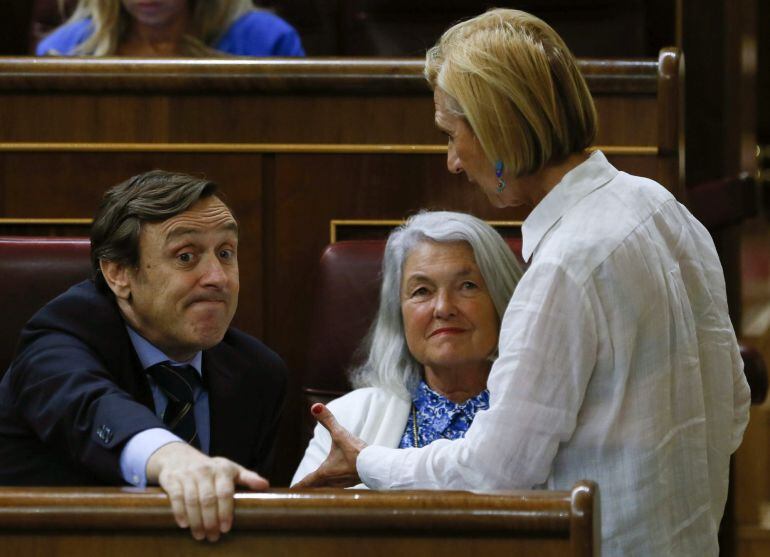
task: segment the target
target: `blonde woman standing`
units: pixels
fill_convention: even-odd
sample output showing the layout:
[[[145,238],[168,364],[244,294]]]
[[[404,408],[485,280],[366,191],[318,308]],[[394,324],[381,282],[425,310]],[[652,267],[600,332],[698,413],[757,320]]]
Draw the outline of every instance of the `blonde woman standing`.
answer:
[[[498,208],[522,205],[533,208],[522,226],[523,256],[530,263],[507,308],[500,328],[499,355],[488,374],[489,410],[479,413],[462,439],[437,441],[425,447],[397,450],[365,444],[338,425],[324,405],[315,405],[312,412],[331,433],[333,444],[328,459],[298,486],[362,482],[373,489],[468,489],[486,491],[536,488],[569,489],[580,479],[596,480],[601,493],[602,554],[613,556],[646,555],[717,556],[717,534],[727,495],[730,456],[740,444],[747,421],[750,397],[733,328],[728,315],[723,272],[710,233],[660,184],[616,170],[600,151],[589,151],[596,134],[596,114],[589,90],[564,42],[544,21],[516,10],[494,10],[450,28],[427,54],[425,73],[434,91],[436,125],[448,135],[448,170],[466,174]]]
[[[225,54],[249,56],[305,56],[297,31],[275,14],[255,9],[251,0],[80,0],[73,14],[68,21],[42,40],[36,50],[37,55],[116,56],[152,57],[157,56],[215,56]]]

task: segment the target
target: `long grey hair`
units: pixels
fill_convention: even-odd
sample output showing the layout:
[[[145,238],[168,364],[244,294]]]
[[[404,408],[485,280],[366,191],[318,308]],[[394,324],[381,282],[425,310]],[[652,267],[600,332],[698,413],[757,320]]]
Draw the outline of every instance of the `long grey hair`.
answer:
[[[502,317],[515,287],[522,275],[522,271],[513,253],[501,236],[489,225],[477,218],[464,213],[441,211],[425,211],[413,216],[390,234],[386,245],[382,268],[382,282],[379,308],[371,327],[359,350],[366,358],[363,364],[349,372],[354,388],[367,387],[380,387],[408,400],[411,393],[418,383],[422,374],[422,365],[411,355],[406,342],[401,310],[401,285],[403,265],[411,250],[420,242],[429,241],[444,243],[463,241],[470,245],[496,310],[498,319]]]

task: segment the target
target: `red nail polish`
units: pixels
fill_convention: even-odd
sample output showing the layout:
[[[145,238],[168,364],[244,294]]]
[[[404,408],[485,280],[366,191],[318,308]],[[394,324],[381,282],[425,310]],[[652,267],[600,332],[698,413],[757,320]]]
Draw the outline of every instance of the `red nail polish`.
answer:
[[[311,412],[315,415],[317,415],[321,413],[322,409],[322,405],[320,404],[316,404],[311,407]]]

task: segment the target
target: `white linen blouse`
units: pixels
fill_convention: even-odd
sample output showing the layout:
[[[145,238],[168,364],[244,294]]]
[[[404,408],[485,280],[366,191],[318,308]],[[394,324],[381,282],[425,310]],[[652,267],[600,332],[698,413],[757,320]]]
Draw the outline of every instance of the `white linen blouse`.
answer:
[[[501,326],[499,356],[489,375],[490,409],[478,413],[464,440],[440,440],[420,449],[391,449],[371,445],[362,451],[356,463],[360,477],[370,488],[503,490],[542,487],[565,490],[581,479],[595,480],[600,487],[603,555],[718,555],[717,532],[727,496],[729,458],[740,443],[748,418],[750,397],[733,328],[728,316],[723,272],[710,234],[670,193],[656,182],[617,171],[598,150],[572,171],[538,204],[523,225],[523,256],[533,260],[511,299]]]

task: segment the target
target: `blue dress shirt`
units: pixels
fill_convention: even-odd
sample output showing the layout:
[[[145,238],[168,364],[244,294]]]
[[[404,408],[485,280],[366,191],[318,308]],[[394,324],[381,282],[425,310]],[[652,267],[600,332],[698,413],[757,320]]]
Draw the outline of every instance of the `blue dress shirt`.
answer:
[[[147,462],[154,452],[168,443],[182,440],[165,428],[153,428],[134,435],[126,444],[120,456],[121,473],[126,482],[139,487],[147,486],[146,469]],[[146,370],[159,363],[167,362],[171,365],[190,365],[202,375],[202,352],[197,352],[189,362],[175,362],[129,326],[127,326],[129,336],[142,366]],[[208,392],[199,387],[195,392],[194,415],[202,452],[208,454],[210,446],[210,426]],[[168,402],[167,397],[156,384],[153,378],[148,375],[148,379],[152,392],[156,414],[162,417]]]

